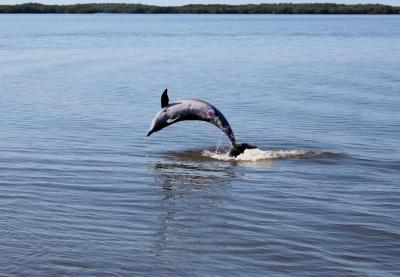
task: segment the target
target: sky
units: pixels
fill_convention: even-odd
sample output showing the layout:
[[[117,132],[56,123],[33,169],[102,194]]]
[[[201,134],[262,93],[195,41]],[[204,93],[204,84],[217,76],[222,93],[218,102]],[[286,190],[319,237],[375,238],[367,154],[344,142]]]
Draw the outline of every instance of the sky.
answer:
[[[282,0],[0,0],[0,4],[19,4],[29,2],[36,2],[46,4],[63,4],[86,3],[100,3],[105,2],[112,3],[110,2],[122,3],[136,3],[156,5],[165,6],[172,5],[199,4],[245,4],[268,3],[311,3],[316,2],[321,3],[326,2],[330,3],[357,4],[368,4],[375,3],[391,5],[396,6],[400,6],[400,0],[316,0],[288,0],[290,1]]]

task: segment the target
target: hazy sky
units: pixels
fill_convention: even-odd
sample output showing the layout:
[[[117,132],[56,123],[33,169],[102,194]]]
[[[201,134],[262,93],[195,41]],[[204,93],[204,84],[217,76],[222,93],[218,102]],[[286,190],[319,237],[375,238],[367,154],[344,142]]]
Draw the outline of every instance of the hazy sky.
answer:
[[[0,4],[17,4],[29,2],[37,2],[47,4],[60,4],[83,3],[103,2],[132,3],[137,3],[159,5],[182,5],[192,3],[197,3],[208,4],[213,3],[236,4],[261,3],[283,3],[287,2],[296,3],[327,2],[331,3],[333,2],[337,3],[354,4],[363,3],[361,4],[370,3],[376,3],[400,6],[400,0],[335,0],[292,0],[286,1],[284,0],[0,0]]]

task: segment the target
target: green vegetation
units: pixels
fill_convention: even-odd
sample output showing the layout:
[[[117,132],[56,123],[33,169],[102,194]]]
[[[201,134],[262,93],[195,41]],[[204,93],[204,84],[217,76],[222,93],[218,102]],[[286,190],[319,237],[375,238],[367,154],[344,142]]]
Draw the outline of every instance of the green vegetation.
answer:
[[[166,14],[170,13],[195,14],[400,14],[400,7],[388,6],[389,5],[369,4],[348,5],[340,4],[293,4],[289,3],[271,4],[228,5],[221,5],[217,4],[207,5],[193,5],[195,4],[180,6],[157,6],[137,4],[109,3],[76,4],[72,5],[45,5],[37,3],[27,3],[18,5],[0,5],[0,13],[151,13]]]

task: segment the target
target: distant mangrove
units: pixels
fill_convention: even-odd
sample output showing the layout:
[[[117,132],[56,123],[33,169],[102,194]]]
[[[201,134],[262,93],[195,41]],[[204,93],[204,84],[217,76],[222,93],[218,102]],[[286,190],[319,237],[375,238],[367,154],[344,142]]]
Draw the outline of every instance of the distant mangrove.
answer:
[[[144,14],[400,14],[400,6],[393,6],[377,4],[359,4],[353,5],[328,3],[304,4],[281,3],[277,4],[257,4],[235,5],[209,4],[210,5],[194,4],[179,6],[159,6],[138,4],[108,3],[75,4],[67,5],[46,5],[38,3],[24,3],[26,4],[8,5],[0,5],[0,13],[73,13],[82,13],[86,14],[99,13],[121,13]]]

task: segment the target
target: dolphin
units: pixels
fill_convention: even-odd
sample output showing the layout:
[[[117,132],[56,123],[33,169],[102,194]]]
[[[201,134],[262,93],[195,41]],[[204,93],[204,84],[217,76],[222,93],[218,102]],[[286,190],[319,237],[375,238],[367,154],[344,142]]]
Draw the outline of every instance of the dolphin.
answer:
[[[257,148],[256,146],[245,143],[241,144],[236,144],[235,136],[233,131],[224,115],[214,106],[202,100],[194,99],[189,99],[179,100],[174,103],[169,104],[168,90],[165,89],[161,97],[161,109],[155,116],[147,133],[147,136],[177,122],[185,120],[196,120],[205,121],[213,124],[223,131],[223,132],[230,140],[232,147],[229,155],[235,157],[244,152],[245,149]]]

